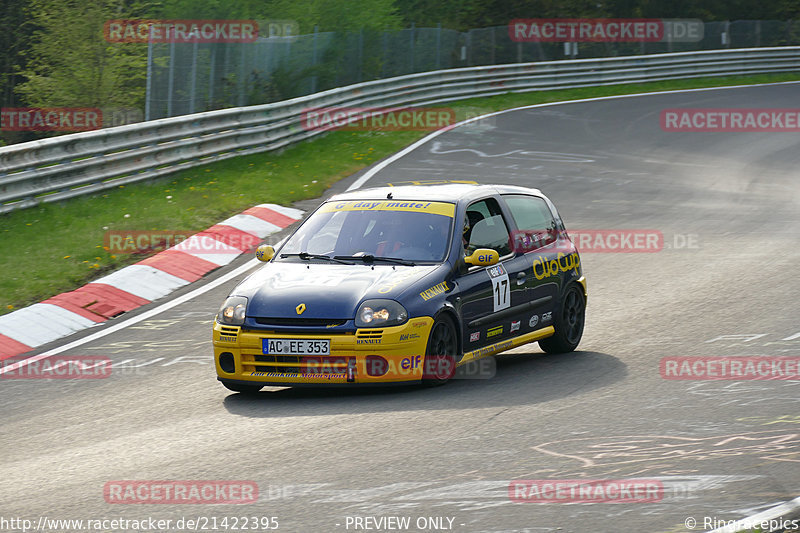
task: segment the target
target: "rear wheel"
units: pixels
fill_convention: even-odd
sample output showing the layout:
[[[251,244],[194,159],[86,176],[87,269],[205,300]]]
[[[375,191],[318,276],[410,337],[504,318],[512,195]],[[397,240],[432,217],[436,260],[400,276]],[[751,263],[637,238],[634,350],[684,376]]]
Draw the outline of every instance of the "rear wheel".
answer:
[[[228,389],[232,391],[237,392],[244,394],[256,394],[261,390],[263,386],[259,385],[254,385],[235,383],[224,381],[221,383]]]
[[[423,383],[427,385],[440,385],[446,383],[455,374],[455,366],[458,353],[458,340],[455,325],[448,315],[442,315],[433,323],[428,341],[423,372]]]
[[[585,318],[585,297],[578,285],[572,284],[564,295],[560,308],[554,318],[554,324],[555,332],[553,336],[539,341],[539,345],[545,352],[554,354],[574,351],[580,342],[584,328]]]

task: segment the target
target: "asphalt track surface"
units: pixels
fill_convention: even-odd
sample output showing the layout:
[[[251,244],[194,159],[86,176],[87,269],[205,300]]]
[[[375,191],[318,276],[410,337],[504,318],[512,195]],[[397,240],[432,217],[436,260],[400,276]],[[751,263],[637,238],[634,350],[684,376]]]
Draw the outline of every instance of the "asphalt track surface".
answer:
[[[108,356],[115,364],[111,378],[95,380],[0,380],[0,518],[49,519],[156,518],[176,520],[181,518],[278,517],[280,531],[677,532],[710,530],[710,520],[735,520],[800,494],[800,384],[795,381],[681,381],[661,379],[658,361],[667,356],[783,356],[800,354],[800,283],[797,278],[800,225],[800,139],[793,133],[674,133],[661,130],[658,115],[663,108],[796,107],[800,84],[777,85],[649,95],[531,108],[504,113],[440,135],[389,164],[368,181],[368,186],[419,179],[460,179],[538,187],[553,200],[570,229],[649,229],[663,232],[665,248],[657,253],[581,253],[589,290],[586,331],[578,353],[545,356],[534,343],[498,358],[493,379],[452,381],[445,387],[347,391],[265,389],[256,399],[229,392],[216,382],[211,359],[211,320],[224,297],[242,275],[180,305],[61,354]],[[259,500],[249,505],[110,504],[104,499],[103,486],[112,480],[250,480],[259,483]],[[513,503],[507,491],[511,480],[634,479],[661,480],[664,497],[653,503]],[[410,527],[403,529],[354,528],[353,517],[410,517]],[[40,354],[145,312],[147,307],[124,318],[38,350]],[[443,516],[442,525],[431,521],[418,529],[417,520]],[[209,278],[216,278],[246,262],[244,258]],[[354,182],[356,175],[334,187],[339,192]],[[693,531],[684,525],[690,516],[698,522]]]

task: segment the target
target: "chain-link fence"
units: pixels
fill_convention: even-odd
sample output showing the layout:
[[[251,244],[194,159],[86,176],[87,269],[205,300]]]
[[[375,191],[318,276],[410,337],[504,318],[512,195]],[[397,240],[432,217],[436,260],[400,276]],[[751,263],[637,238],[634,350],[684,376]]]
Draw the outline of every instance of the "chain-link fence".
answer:
[[[459,32],[441,28],[416,28],[379,32],[365,30],[353,33],[316,32],[312,34],[290,37],[261,37],[254,43],[150,43],[148,51],[148,74],[145,119],[149,120],[225,108],[274,102],[360,82],[426,71],[459,67],[579,58],[592,58],[730,48],[800,45],[800,21],[735,21],[705,23],[702,38],[695,42],[585,42],[575,43],[551,42],[516,42],[510,37],[508,25]]]

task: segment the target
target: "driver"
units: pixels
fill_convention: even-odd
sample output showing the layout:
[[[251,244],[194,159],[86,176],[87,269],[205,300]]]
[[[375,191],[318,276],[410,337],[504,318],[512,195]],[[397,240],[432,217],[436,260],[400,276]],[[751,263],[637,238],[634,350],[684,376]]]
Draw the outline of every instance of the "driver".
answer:
[[[464,250],[465,255],[468,255],[468,246],[469,238],[471,227],[469,217],[465,215],[464,220],[464,224],[462,232],[462,242]]]
[[[407,230],[401,217],[397,216],[387,216],[382,222],[378,235],[378,243],[374,255],[379,256],[390,256],[405,245]]]

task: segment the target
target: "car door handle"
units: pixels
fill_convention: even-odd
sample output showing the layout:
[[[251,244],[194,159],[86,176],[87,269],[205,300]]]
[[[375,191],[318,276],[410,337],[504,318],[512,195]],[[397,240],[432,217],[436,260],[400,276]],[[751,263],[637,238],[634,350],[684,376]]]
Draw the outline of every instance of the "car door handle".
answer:
[[[518,273],[516,277],[517,281],[517,285],[521,285],[525,283],[526,275],[524,271]]]

